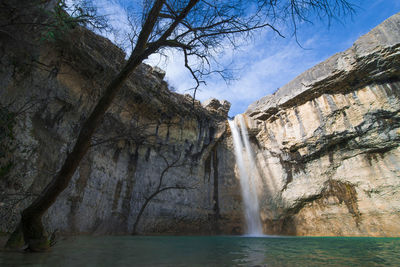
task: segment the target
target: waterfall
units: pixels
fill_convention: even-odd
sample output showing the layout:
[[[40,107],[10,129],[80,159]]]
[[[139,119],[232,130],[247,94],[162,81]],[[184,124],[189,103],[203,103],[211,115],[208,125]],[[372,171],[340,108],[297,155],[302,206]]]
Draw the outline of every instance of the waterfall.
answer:
[[[257,187],[256,180],[259,176],[254,158],[253,152],[250,143],[246,125],[243,117],[241,114],[236,116],[234,120],[228,121],[232,133],[236,162],[239,170],[241,190],[242,194],[244,209],[246,224],[246,235],[262,235],[262,229],[259,210],[259,205],[256,187]],[[237,121],[239,121],[240,129],[239,128]]]

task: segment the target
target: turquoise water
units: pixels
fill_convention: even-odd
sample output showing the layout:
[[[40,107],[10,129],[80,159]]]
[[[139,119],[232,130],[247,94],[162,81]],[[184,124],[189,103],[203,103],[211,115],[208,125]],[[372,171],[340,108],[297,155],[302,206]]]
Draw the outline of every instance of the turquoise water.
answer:
[[[236,237],[232,236],[164,237],[102,236],[100,237],[74,237],[59,241],[51,252],[35,254],[12,252],[0,252],[0,266],[53,266],[57,267],[70,266],[109,266],[113,267],[122,266],[400,266],[400,238],[348,238],[336,237],[332,238],[306,237]]]

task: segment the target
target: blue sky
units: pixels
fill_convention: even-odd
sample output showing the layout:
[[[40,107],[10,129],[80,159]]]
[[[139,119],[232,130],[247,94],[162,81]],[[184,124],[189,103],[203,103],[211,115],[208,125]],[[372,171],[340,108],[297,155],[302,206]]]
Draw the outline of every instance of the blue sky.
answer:
[[[245,112],[249,104],[268,94],[271,94],[301,73],[338,52],[343,51],[350,47],[357,38],[366,33],[390,16],[400,11],[400,0],[356,0],[355,3],[359,5],[352,17],[341,18],[341,22],[333,20],[329,26],[326,22],[316,21],[312,24],[304,23],[298,28],[298,40],[305,49],[301,48],[290,35],[283,38],[268,30],[261,32],[252,40],[235,51],[228,49],[218,57],[222,63],[233,63],[234,68],[237,69],[235,79],[228,84],[219,77],[211,77],[207,80],[207,85],[201,87],[196,98],[202,101],[212,97],[227,100],[232,104],[230,116]],[[183,65],[183,58],[179,53],[169,52],[167,61],[155,55],[146,60],[148,64],[157,65],[166,71],[166,81],[180,93],[191,93],[188,89],[194,87],[194,82]],[[111,16],[111,22],[117,27],[124,28],[123,22],[124,11],[114,2],[105,4],[107,0],[101,0],[97,2],[103,3],[104,12]],[[108,36],[111,40],[116,37]]]

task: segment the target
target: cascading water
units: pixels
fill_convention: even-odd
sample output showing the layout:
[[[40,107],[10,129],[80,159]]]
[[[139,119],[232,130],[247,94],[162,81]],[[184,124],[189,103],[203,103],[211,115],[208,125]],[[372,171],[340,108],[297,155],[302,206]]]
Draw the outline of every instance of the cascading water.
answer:
[[[234,120],[228,122],[232,133],[236,161],[239,171],[241,188],[247,229],[246,230],[246,234],[256,236],[263,234],[260,218],[258,198],[256,189],[256,180],[259,176],[251,147],[247,130],[244,119],[242,115],[237,115]],[[240,131],[237,121],[238,119],[240,126]]]

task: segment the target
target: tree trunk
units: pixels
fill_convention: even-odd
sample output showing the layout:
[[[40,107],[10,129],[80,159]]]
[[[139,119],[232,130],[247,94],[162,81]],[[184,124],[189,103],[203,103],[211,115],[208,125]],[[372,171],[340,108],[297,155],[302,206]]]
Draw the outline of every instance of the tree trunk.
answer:
[[[43,227],[42,221],[42,217],[49,207],[54,203],[61,192],[66,189],[80,162],[90,147],[91,138],[95,130],[101,123],[106,111],[110,106],[124,82],[129,76],[140,64],[147,56],[144,52],[142,55],[131,59],[109,85],[98,103],[87,120],[84,123],[71,153],[69,153],[60,171],[51,181],[36,200],[22,212],[20,226],[15,231],[15,233],[22,230],[25,242],[31,251],[42,251],[48,249],[49,245],[47,235]],[[12,234],[7,244],[13,244],[12,239],[19,235]]]
[[[132,235],[136,235],[137,226],[138,226],[140,219],[144,211],[152,199],[160,193],[168,190],[175,189],[180,189],[180,190],[184,189],[188,189],[189,188],[178,186],[171,186],[169,187],[165,187],[161,189],[158,187],[156,191],[151,195],[147,198],[146,198],[144,203],[141,208],[136,218],[135,222],[133,226]]]
[[[58,196],[68,185],[80,162],[90,147],[91,138],[95,130],[101,123],[105,113],[111,104],[116,95],[129,75],[141,62],[138,61],[132,64],[127,64],[124,68],[111,83],[91,114],[84,124],[73,149],[68,155],[60,171],[47,186],[38,198],[27,208],[23,211],[21,221],[25,242],[27,242],[30,249],[34,251],[38,250],[42,250],[42,247],[46,247],[46,244],[37,244],[47,242],[47,238],[42,223],[42,217],[46,210],[54,203]]]
[[[156,51],[158,47],[154,45],[151,49],[147,47],[147,42],[157,20],[165,0],[157,0],[154,4],[148,15],[140,33],[135,48],[125,66],[112,81],[107,87],[104,94],[97,104],[89,117],[82,126],[79,135],[71,153],[69,153],[61,169],[46,187],[35,201],[22,212],[20,224],[11,236],[8,244],[13,244],[12,239],[18,236],[18,232],[22,231],[25,243],[27,243],[29,251],[41,251],[49,249],[50,243],[42,223],[42,217],[49,207],[54,203],[61,192],[66,189],[80,162],[90,147],[91,139],[96,128],[100,125],[107,110],[128,77],[148,56]]]
[[[141,217],[144,211],[151,200],[158,192],[147,198],[146,199],[139,212],[136,218],[135,222],[133,226],[132,235],[136,235],[137,233],[136,234],[137,227],[139,223]]]

